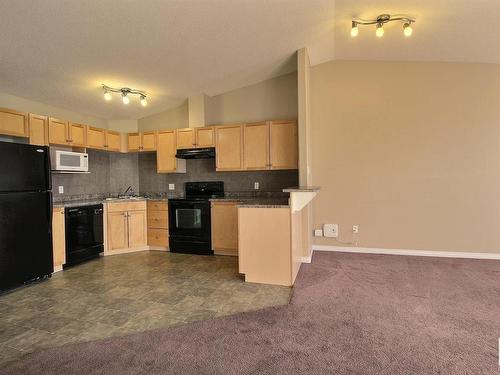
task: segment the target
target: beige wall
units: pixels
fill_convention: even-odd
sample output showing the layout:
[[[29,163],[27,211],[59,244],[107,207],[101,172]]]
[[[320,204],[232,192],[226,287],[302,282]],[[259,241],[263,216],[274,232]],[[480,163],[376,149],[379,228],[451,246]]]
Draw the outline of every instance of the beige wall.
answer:
[[[108,120],[108,129],[122,132],[131,133],[138,132],[138,121],[136,120]]]
[[[146,117],[142,118],[138,120],[138,127],[139,131],[158,130],[163,129],[167,129],[184,128],[188,127],[188,101],[186,100],[183,104],[175,108],[171,109]]]
[[[359,246],[368,247],[453,251],[500,252],[500,65],[487,64],[351,62],[322,63],[311,70],[312,171],[313,183],[323,188],[314,202],[314,220],[317,227],[324,223],[340,223],[342,241],[351,241],[351,225],[360,224]],[[330,239],[314,238],[316,244],[343,245]]]
[[[297,118],[297,72],[288,74],[212,97],[208,97],[205,103],[205,123],[208,125],[238,122],[245,122],[275,119],[286,119]]]
[[[107,128],[107,120],[70,111],[65,109],[52,106],[42,103],[4,93],[0,93],[0,107],[5,108],[42,115],[54,117],[88,125],[92,125],[103,128]]]

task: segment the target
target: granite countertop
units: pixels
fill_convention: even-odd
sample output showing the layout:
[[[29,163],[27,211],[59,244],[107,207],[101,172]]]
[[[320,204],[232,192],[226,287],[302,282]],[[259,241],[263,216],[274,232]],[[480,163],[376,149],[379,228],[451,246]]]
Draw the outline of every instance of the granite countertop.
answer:
[[[237,202],[239,207],[250,207],[273,208],[284,208],[289,207],[289,194],[282,192],[249,191],[250,192],[226,192],[224,197],[209,199],[213,202]]]
[[[283,188],[283,192],[289,192],[287,193],[296,192],[319,192],[321,188],[316,186],[300,186],[298,187],[291,187],[284,189]]]

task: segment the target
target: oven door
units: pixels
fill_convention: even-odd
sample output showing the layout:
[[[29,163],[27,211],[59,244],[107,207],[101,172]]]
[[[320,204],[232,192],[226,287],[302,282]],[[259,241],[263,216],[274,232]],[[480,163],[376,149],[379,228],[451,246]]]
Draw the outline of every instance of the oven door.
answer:
[[[200,254],[211,254],[211,234],[210,211],[210,205],[208,201],[170,200],[169,201],[169,237],[170,251],[177,252]]]

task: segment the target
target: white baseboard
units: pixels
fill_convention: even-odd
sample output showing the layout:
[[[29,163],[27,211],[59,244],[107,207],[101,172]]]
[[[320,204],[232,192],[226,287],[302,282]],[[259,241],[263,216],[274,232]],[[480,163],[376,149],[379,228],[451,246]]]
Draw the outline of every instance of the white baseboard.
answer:
[[[500,253],[486,253],[466,252],[444,251],[419,250],[401,249],[365,248],[367,247],[346,247],[340,246],[318,245],[313,245],[313,251],[328,251],[339,252],[362,253],[376,254],[395,255],[417,256],[432,257],[462,258],[475,259],[483,259],[500,260]]]

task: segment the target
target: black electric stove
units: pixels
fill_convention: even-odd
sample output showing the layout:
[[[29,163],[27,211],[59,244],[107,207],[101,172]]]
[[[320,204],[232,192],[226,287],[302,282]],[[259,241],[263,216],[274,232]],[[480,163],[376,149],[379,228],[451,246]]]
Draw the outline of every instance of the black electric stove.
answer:
[[[215,198],[219,198],[224,196],[224,183],[221,181],[213,181],[209,182],[186,182],[185,187],[185,198],[169,199],[169,247],[171,252],[207,255],[213,255],[211,243],[211,228],[210,199]]]

